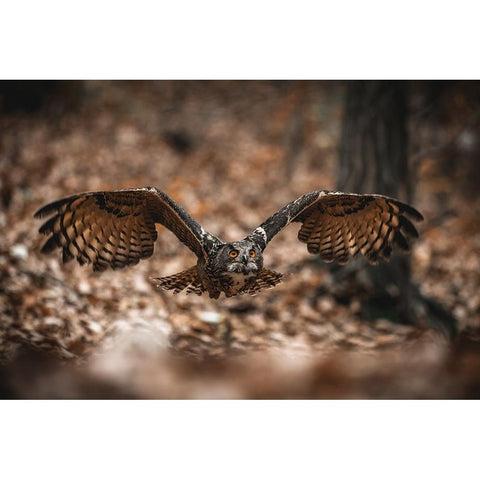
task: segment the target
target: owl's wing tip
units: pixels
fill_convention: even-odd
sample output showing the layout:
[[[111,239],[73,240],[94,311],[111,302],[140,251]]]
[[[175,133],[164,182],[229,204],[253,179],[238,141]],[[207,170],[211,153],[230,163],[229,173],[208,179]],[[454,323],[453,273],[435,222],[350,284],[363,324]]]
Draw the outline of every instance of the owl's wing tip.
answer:
[[[397,202],[399,207],[401,208],[402,213],[406,214],[416,221],[420,222],[424,220],[423,216],[418,210],[411,206],[407,204],[401,202]]]

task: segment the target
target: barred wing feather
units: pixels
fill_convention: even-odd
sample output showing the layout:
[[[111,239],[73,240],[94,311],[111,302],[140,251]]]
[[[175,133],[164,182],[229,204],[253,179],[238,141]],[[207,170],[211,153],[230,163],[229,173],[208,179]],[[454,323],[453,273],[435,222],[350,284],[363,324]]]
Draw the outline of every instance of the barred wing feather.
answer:
[[[45,253],[52,251],[56,248],[62,248],[64,263],[74,258],[81,264],[92,263],[94,270],[102,271],[108,267],[119,268],[138,263],[141,259],[149,257],[153,254],[157,233],[154,223],[160,223],[170,230],[199,257],[207,258],[207,247],[218,240],[208,233],[177,204],[163,192],[153,187],[136,189],[82,193],[48,204],[36,213],[35,217],[40,218],[52,215],[41,227],[39,232],[49,236],[41,251]]]

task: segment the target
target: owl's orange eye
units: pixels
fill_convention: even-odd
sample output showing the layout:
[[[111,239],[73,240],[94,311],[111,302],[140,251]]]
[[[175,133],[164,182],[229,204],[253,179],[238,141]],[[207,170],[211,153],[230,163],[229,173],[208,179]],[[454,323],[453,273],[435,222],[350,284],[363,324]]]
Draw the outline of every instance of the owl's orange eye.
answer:
[[[251,258],[255,258],[256,256],[256,252],[254,250],[250,250],[249,254]]]
[[[232,258],[236,258],[238,255],[238,251],[236,250],[232,250],[229,254],[230,257]]]

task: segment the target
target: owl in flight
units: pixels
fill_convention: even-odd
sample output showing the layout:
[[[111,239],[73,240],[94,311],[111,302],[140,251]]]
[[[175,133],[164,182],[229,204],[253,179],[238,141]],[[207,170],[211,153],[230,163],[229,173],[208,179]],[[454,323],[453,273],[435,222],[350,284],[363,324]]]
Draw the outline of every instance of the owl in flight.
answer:
[[[305,194],[282,208],[240,241],[225,243],[198,224],[185,210],[162,191],[154,187],[83,193],[47,204],[35,214],[36,218],[51,216],[41,227],[39,232],[49,236],[41,251],[46,254],[58,247],[62,249],[64,263],[74,258],[81,264],[92,263],[94,270],[103,271],[109,266],[115,269],[135,264],[153,254],[157,232],[155,224],[160,224],[172,231],[198,258],[197,264],[177,274],[153,279],[157,287],[177,293],[184,291],[200,295],[206,291],[211,298],[217,299],[223,291],[227,297],[245,293],[254,295],[263,289],[273,287],[281,282],[283,275],[263,267],[263,252],[272,238],[291,222],[302,223],[297,238],[307,245],[308,253],[320,255],[324,261],[344,264],[360,252],[373,264],[380,256],[388,260],[394,244],[404,251],[410,250],[405,236],[418,237],[418,232],[407,217],[417,221],[423,220],[422,215],[412,207],[386,196],[355,194],[320,190]]]

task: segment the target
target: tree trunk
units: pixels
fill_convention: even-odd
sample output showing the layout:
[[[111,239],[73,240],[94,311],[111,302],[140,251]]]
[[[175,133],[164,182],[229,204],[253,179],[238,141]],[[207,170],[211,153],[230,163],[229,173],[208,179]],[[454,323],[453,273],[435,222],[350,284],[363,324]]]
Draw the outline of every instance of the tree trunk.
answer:
[[[409,203],[411,199],[411,184],[408,171],[407,84],[403,82],[385,81],[355,81],[348,84],[340,147],[337,186],[338,190],[347,192],[384,194]],[[382,262],[375,266],[367,265],[364,259],[354,262],[346,274],[350,275],[349,287],[361,290],[364,294],[362,305],[362,314],[369,318],[385,317],[404,323],[412,323],[411,297],[412,293],[410,278],[410,256],[393,254],[390,263]]]
[[[337,185],[346,191],[365,193],[380,193],[410,201],[410,194],[408,174],[408,145],[406,84],[402,82],[368,81],[354,81],[348,85],[340,148]]]
[[[339,155],[339,165],[337,183],[338,190],[347,192],[384,194],[408,203],[412,202],[412,179],[409,171],[408,152],[408,83],[399,81],[356,81],[348,83]],[[388,318],[394,321],[413,324],[423,320],[452,337],[456,334],[456,319],[434,300],[422,295],[419,288],[411,282],[411,256],[394,252],[389,263],[382,262],[377,265],[370,265],[362,258],[352,262],[349,268],[333,270],[332,286],[346,298],[360,295],[362,319]]]

